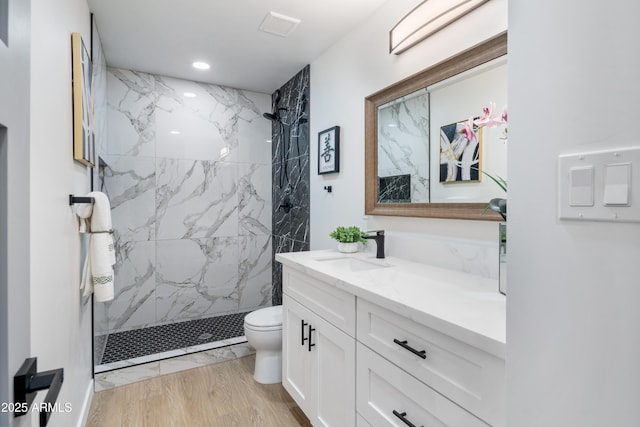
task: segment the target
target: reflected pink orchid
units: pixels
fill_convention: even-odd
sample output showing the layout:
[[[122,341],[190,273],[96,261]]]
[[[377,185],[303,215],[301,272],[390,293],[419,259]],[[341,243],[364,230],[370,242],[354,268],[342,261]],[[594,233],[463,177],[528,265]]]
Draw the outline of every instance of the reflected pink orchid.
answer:
[[[464,128],[460,130],[460,131],[464,136],[467,140],[471,142],[477,140],[476,129],[475,131],[474,124],[475,124],[473,118],[469,118],[467,122],[465,122],[464,127]]]

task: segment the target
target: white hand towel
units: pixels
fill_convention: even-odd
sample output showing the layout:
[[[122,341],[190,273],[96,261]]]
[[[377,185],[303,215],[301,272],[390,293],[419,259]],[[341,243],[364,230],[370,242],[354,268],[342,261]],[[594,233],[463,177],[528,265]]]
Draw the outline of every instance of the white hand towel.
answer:
[[[84,291],[84,296],[94,292],[96,302],[105,302],[114,299],[114,275],[113,266],[116,262],[113,236],[109,232],[112,228],[110,204],[107,196],[101,192],[92,192],[84,196],[94,198],[94,204],[79,204],[76,208],[76,214],[80,219],[79,231],[83,232],[88,228],[90,233],[89,248],[83,271],[81,287]],[[84,222],[88,222],[89,227],[85,226]]]

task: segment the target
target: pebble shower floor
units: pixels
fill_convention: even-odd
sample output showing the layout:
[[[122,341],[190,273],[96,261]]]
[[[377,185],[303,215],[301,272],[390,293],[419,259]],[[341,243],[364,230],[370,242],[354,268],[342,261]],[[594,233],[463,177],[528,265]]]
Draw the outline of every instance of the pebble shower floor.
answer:
[[[244,318],[249,312],[244,312],[214,317],[200,319],[109,334],[104,352],[99,364],[106,364],[159,353],[242,336],[244,335]]]

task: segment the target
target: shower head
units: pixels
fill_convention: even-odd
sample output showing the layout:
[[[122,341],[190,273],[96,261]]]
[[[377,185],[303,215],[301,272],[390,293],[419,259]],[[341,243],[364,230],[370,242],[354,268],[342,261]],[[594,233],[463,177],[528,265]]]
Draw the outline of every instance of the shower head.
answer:
[[[263,113],[263,117],[275,122],[279,122],[280,120],[280,119],[277,114],[267,113]]]

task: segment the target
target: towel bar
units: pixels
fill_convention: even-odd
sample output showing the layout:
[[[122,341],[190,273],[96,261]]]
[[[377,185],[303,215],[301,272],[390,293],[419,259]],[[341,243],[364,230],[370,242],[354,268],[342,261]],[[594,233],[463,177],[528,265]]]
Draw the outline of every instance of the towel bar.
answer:
[[[112,229],[108,230],[100,231],[92,231],[86,233],[88,234],[98,234],[103,233],[114,234],[114,230]]]
[[[71,206],[77,203],[88,203],[93,204],[94,202],[94,198],[90,197],[81,197],[73,196],[71,193],[69,196],[69,205]]]

